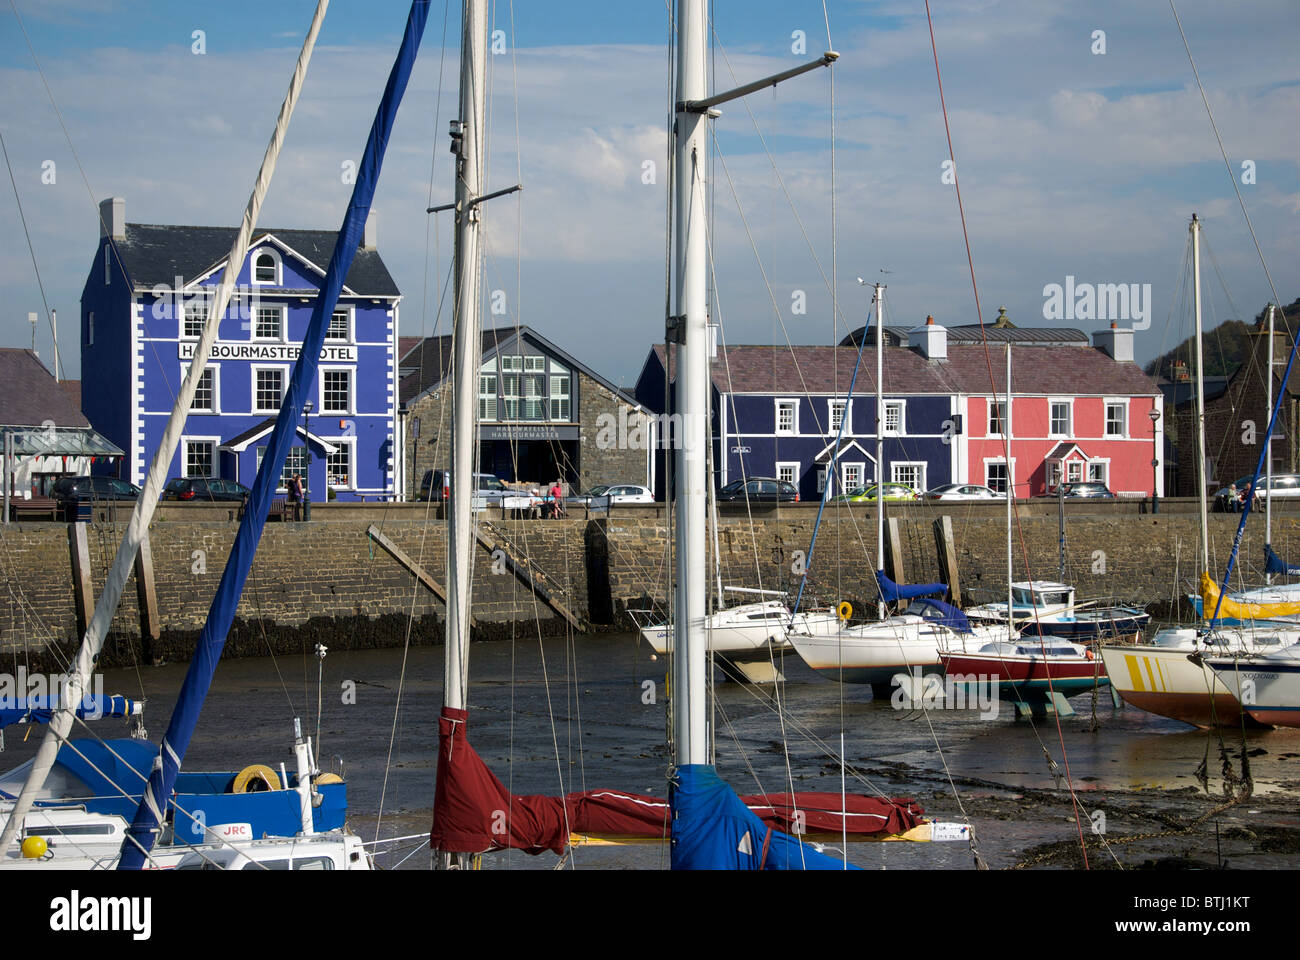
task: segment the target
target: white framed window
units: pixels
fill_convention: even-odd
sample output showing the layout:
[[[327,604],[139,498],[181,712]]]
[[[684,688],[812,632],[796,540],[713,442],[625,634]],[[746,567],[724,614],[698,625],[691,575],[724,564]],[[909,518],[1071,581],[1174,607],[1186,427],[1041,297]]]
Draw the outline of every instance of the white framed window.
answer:
[[[984,461],[984,481],[985,485],[996,492],[1003,494],[1007,493],[1008,477],[1007,465],[1005,459],[991,459]]]
[[[828,420],[829,424],[828,435],[839,435],[848,405],[846,400],[833,400],[828,400],[829,413]],[[851,434],[851,419],[850,425],[844,428],[846,434]]]
[[[352,328],[353,316],[353,308],[345,307],[333,310],[324,340],[335,342],[351,342],[353,338]]]
[[[352,490],[356,488],[354,447],[355,437],[333,437],[327,438],[336,448],[335,452],[326,455],[326,478],[328,488]]]
[[[352,413],[355,409],[355,378],[353,369],[349,367],[331,367],[323,366],[319,368],[320,396],[320,405],[318,409],[323,413]]]
[[[817,469],[817,493],[821,494],[825,492],[828,475],[828,467],[822,466]]]
[[[201,477],[216,477],[216,448],[219,441],[218,438],[185,437],[182,441],[183,460],[182,469],[184,478]]]
[[[220,413],[219,380],[220,364],[208,363],[205,367],[195,392],[190,411],[201,413]],[[188,375],[190,364],[181,364],[181,379]]]
[[[891,467],[891,480],[896,483],[901,483],[920,493],[926,491],[926,462],[892,462]]]
[[[775,407],[775,433],[779,435],[794,435],[798,433],[798,404],[796,400],[790,399],[777,399],[774,401]]]
[[[1100,459],[1088,461],[1087,468],[1087,480],[1090,482],[1097,482],[1105,484],[1109,487],[1108,473],[1109,475],[1109,460]]]
[[[185,299],[182,305],[181,338],[196,339],[201,336],[206,323],[210,302],[206,292],[199,292],[194,295]]]
[[[991,399],[988,403],[988,414],[987,435],[992,436],[1001,436],[1004,432],[1004,427],[1006,420],[1006,400]]]
[[[284,342],[285,327],[283,306],[258,306],[256,310],[253,324],[252,339],[256,341],[265,341]]]
[[[304,492],[309,492],[309,468],[310,460],[307,445],[290,447],[277,486],[277,492],[287,492],[289,482],[295,474],[299,475],[302,481]],[[256,454],[257,469],[259,469],[266,450],[266,446],[258,446]]]
[[[865,464],[861,462],[854,463],[841,463],[841,474],[844,491],[849,491],[865,484]]]
[[[288,371],[287,366],[251,366],[252,402],[252,413],[278,413],[287,387]]]
[[[1120,399],[1111,400],[1107,399],[1105,403],[1105,438],[1122,438],[1127,437],[1127,419],[1128,401]]]
[[[900,435],[905,433],[905,400],[885,400],[883,407],[883,432],[887,435]]]
[[[282,285],[282,265],[279,253],[271,247],[263,247],[253,253],[251,275],[253,284]]]
[[[1054,398],[1049,400],[1049,437],[1067,439],[1072,438],[1073,434],[1072,400]]]
[[[1066,483],[1081,483],[1084,478],[1084,473],[1085,463],[1080,460],[1068,460],[1065,465],[1066,467]]]
[[[525,373],[522,378],[523,398],[522,415],[525,420],[539,421],[546,419],[546,398],[545,394],[546,378],[543,374],[531,373]],[[527,357],[524,360],[542,359]]]
[[[782,462],[778,461],[775,465],[776,474],[777,479],[791,483],[798,486],[800,481],[800,462]]]
[[[479,376],[479,419],[485,421],[493,421],[497,419],[497,375],[493,373],[481,372]]]
[[[550,376],[550,392],[549,399],[551,420],[566,422],[571,419],[571,378],[567,373],[558,375],[555,371],[556,365],[552,364],[552,372]]]
[[[546,368],[546,358],[541,356],[526,356],[523,358],[524,366],[523,368],[525,373],[538,373],[545,372]]]

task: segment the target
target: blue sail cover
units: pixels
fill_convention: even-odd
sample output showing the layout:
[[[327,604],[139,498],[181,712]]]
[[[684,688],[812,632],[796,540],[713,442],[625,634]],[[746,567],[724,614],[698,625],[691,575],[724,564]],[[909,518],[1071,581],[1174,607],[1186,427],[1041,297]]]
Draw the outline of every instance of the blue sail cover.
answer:
[[[968,619],[962,611],[955,607],[944,602],[928,598],[916,599],[909,608],[910,612],[919,613],[928,620],[942,624],[962,633],[973,633]]]
[[[48,723],[59,706],[59,697],[53,696],[24,698],[13,700],[9,698],[0,698],[0,728],[20,723]],[[120,696],[87,695],[76,709],[76,716],[85,720],[92,720],[113,717],[129,717],[135,712],[135,704],[130,699]]]
[[[937,583],[902,586],[893,582],[882,570],[876,570],[875,575],[883,602],[895,602],[922,597],[945,595],[948,590],[947,584]]]
[[[1271,574],[1290,576],[1300,576],[1300,566],[1289,565],[1277,555],[1270,545],[1265,545],[1266,563],[1266,573]]]
[[[234,543],[160,749],[160,755],[121,851],[118,869],[141,870],[156,837],[166,798],[170,797],[183,758],[191,738],[242,593],[307,392],[315,377],[326,328],[362,237],[395,118],[413,66],[429,12],[429,0],[413,0],[402,40],[357,171],[354,189],[287,390]]]
[[[744,804],[731,788],[720,778],[712,765],[699,764],[678,766],[670,792],[672,815],[671,867],[675,870],[844,870],[845,862],[823,854],[785,833],[771,829]]]

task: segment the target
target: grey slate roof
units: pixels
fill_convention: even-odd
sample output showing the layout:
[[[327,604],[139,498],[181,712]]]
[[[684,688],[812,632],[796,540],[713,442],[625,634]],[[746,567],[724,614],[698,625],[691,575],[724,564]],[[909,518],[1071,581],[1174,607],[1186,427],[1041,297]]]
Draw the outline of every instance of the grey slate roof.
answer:
[[[450,376],[452,361],[452,337],[448,335],[429,337],[402,356],[399,366],[399,401],[402,406],[439,386]],[[532,340],[534,344],[602,385],[635,409],[641,405],[632,394],[584,364],[526,325],[514,325],[482,330],[481,352],[484,357],[505,346],[518,335]]]
[[[236,228],[138,224],[126,223],[124,239],[115,240],[115,246],[133,284],[139,287],[173,284],[177,275],[188,281],[208,271],[227,257],[236,234]],[[345,281],[346,286],[359,296],[398,297],[400,292],[376,250],[358,249]],[[323,270],[327,268],[337,237],[337,231],[259,228],[253,234],[253,244],[271,234]]]
[[[1089,337],[1084,331],[1074,328],[999,327],[989,323],[985,324],[983,337],[978,323],[945,327],[949,343],[981,344],[986,339],[990,342],[1036,345],[1089,345]],[[857,346],[865,331],[868,338],[868,348],[874,346],[875,340],[874,326],[858,327],[840,342],[840,346]],[[907,331],[914,327],[895,327],[885,326],[885,346],[902,346],[906,344]]]
[[[721,348],[711,367],[713,385],[721,393],[844,395],[848,388],[859,351],[851,347],[740,345]],[[1096,348],[1084,346],[1049,346],[1013,355],[1013,392],[1020,395],[1155,396],[1160,392],[1156,384],[1134,363],[1118,363]],[[1001,351],[986,353],[982,346],[949,345],[947,360],[930,361],[911,348],[884,348],[884,391],[892,395],[990,395],[990,366],[994,391],[1005,392],[1005,363]],[[864,351],[854,394],[865,395],[875,392],[875,350],[871,346]],[[654,350],[662,364],[664,346],[656,343]]]
[[[47,419],[62,427],[90,427],[89,421],[81,412],[78,405],[32,352],[28,349],[0,348],[0,426],[41,426]]]

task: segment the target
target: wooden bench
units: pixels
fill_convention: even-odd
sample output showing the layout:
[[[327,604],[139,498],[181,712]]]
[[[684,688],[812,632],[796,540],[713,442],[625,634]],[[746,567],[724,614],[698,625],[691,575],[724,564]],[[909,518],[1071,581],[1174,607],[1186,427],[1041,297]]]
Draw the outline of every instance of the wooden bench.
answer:
[[[59,508],[56,500],[49,497],[33,497],[28,499],[20,498],[11,499],[10,504],[11,518],[17,522],[26,519],[39,520],[59,520]]]
[[[290,512],[286,498],[275,498],[268,509],[267,520],[277,520],[282,522],[286,520]]]

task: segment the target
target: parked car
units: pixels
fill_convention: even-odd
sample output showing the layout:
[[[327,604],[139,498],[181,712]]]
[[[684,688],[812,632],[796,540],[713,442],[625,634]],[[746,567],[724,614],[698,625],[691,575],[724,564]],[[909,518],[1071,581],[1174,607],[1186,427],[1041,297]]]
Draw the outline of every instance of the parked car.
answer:
[[[918,492],[904,484],[889,482],[878,485],[874,484],[859,486],[833,498],[834,500],[844,502],[874,502],[877,498],[877,486],[881,488],[881,496],[886,501],[914,501],[919,499]]]
[[[1006,500],[1005,495],[983,485],[965,484],[948,484],[931,489],[923,494],[922,499],[927,500],[959,501],[968,500]]]
[[[1103,482],[1089,481],[1087,482],[1063,483],[1064,498],[1115,498],[1115,494]],[[1056,492],[1051,492],[1048,496],[1057,497]]]
[[[160,499],[166,501],[211,502],[217,501],[246,503],[251,491],[245,486],[234,481],[221,478],[172,478],[165,486]]]
[[[751,477],[731,481],[718,491],[716,499],[720,502],[744,501],[753,502],[796,502],[800,499],[797,488],[790,482],[768,477]]]
[[[442,502],[449,497],[451,489],[451,470],[427,470],[422,479],[419,494],[419,500],[431,499]],[[485,473],[473,474],[475,485],[475,497],[490,501],[499,500],[512,493],[501,480],[494,475]]]
[[[64,477],[56,481],[51,493],[64,517],[69,520],[79,519],[83,510],[96,502],[134,502],[141,492],[139,487],[127,481],[103,476]]]
[[[602,484],[591,488],[583,494],[571,495],[564,498],[564,504],[585,505],[589,507],[600,507],[612,504],[641,503],[654,503],[653,493],[645,486],[623,484],[619,485]]]

